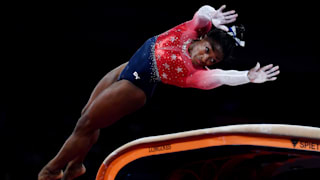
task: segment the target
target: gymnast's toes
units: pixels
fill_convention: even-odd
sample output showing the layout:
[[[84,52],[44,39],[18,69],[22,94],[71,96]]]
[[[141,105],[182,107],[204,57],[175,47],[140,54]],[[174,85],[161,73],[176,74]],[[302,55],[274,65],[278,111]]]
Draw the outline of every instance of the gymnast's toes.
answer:
[[[38,180],[54,180],[61,179],[63,176],[63,171],[61,170],[55,171],[51,171],[47,168],[46,167],[42,169],[38,175]]]
[[[86,170],[85,166],[81,163],[82,164],[74,164],[67,167],[64,173],[62,180],[72,180],[82,175],[86,172]]]

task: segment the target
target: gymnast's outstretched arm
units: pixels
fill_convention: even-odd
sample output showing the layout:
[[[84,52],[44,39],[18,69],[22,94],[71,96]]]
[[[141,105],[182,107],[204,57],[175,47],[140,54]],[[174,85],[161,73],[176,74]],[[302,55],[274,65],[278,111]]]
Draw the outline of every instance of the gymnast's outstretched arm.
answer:
[[[238,16],[238,14],[233,10],[228,11],[224,12],[223,11],[226,7],[226,5],[222,5],[218,10],[208,5],[204,5],[196,12],[190,24],[191,28],[199,31],[200,29],[200,34],[204,34],[210,31],[212,25],[213,25],[217,28],[223,30],[227,32],[229,30],[227,26],[224,25],[227,24],[234,22]]]
[[[198,71],[191,75],[187,80],[187,85],[190,87],[208,90],[224,85],[235,86],[245,84],[250,82],[255,83],[263,83],[267,81],[273,81],[277,79],[276,75],[280,74],[279,66],[274,66],[271,64],[260,68],[260,64],[258,62],[255,67],[248,71],[226,70],[217,69],[209,70],[204,70]]]

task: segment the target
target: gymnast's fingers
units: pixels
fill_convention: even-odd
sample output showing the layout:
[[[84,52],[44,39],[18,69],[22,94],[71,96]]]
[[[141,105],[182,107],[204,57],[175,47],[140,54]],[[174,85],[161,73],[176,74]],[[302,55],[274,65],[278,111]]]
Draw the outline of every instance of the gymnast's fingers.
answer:
[[[278,75],[280,72],[281,71],[276,71],[267,75],[268,78]]]

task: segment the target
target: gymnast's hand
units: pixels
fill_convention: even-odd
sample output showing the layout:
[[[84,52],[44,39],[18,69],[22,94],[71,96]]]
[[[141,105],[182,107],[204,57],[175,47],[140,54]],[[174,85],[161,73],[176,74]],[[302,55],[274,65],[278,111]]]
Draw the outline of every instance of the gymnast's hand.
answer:
[[[236,19],[238,15],[234,10],[229,11],[225,12],[221,12],[226,8],[226,5],[222,5],[214,14],[212,18],[212,22],[215,27],[225,31],[228,32],[228,27],[224,25],[227,24],[228,24],[233,22],[237,20]]]
[[[248,72],[248,77],[250,81],[250,82],[257,83],[263,83],[267,81],[273,81],[277,79],[276,75],[277,75],[280,73],[279,68],[279,66],[272,67],[274,66],[271,64],[264,66],[260,68],[260,65],[258,61],[257,65]]]

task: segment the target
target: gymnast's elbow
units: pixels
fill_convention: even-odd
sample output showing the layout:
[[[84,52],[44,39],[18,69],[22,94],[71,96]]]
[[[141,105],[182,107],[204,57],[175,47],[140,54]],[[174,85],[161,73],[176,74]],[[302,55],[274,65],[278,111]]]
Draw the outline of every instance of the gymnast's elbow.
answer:
[[[199,82],[193,85],[195,86],[192,87],[199,89],[206,90],[210,90],[214,89],[223,85],[219,80],[211,81],[205,80],[203,80]]]

